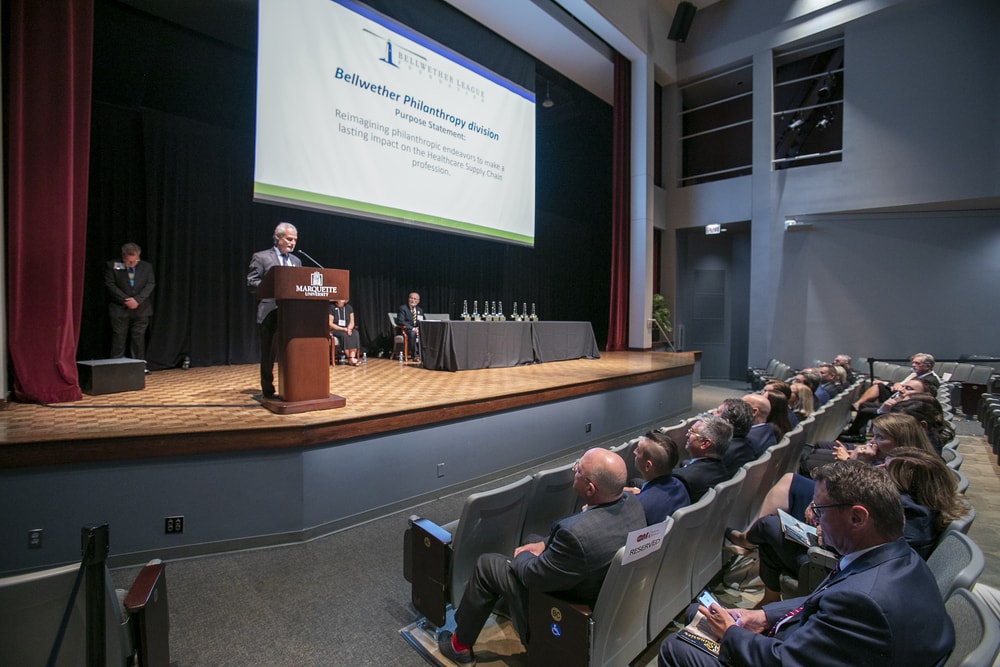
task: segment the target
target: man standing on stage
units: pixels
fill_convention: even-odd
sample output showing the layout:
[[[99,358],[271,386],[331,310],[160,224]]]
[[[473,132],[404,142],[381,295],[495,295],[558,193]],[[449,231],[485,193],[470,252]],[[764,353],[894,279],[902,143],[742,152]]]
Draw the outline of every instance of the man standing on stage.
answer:
[[[297,242],[297,230],[293,224],[282,222],[275,227],[272,248],[255,253],[251,258],[247,278],[247,287],[253,293],[273,266],[301,266],[301,260],[291,254]],[[258,299],[257,308],[257,319],[261,350],[260,365],[260,374],[262,394],[264,398],[274,398],[276,394],[274,385],[273,368],[277,353],[275,342],[278,315],[276,302],[274,298]]]
[[[154,269],[150,263],[140,260],[141,249],[137,244],[129,242],[124,244],[121,249],[121,261],[108,261],[105,273],[105,283],[109,296],[109,311],[112,333],[110,358],[122,358],[125,354],[127,335],[131,344],[131,358],[145,360],[145,338],[150,318],[153,313],[152,303],[150,299],[155,287]]]

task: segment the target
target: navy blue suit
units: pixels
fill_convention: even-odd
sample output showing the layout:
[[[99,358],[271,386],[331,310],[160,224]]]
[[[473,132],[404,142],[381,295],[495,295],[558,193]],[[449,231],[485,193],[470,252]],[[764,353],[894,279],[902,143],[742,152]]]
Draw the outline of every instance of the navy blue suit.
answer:
[[[946,612],[934,577],[920,556],[901,538],[865,552],[842,571],[832,575],[809,596],[768,604],[763,609],[771,626],[787,613],[801,607],[801,612],[782,625],[774,637],[755,633],[738,626],[729,627],[722,639],[719,659],[680,640],[673,634],[662,643],[659,660],[661,666],[698,666],[739,665],[800,667],[866,667],[942,666],[955,644],[954,626]]]
[[[676,510],[690,504],[690,498],[686,488],[680,480],[670,475],[664,475],[644,483],[641,488],[638,498],[644,510],[647,525],[661,523]]]
[[[777,443],[774,431],[770,423],[766,423],[760,424],[754,424],[751,428],[746,437],[752,448],[755,454],[755,458],[761,456],[766,450]]]
[[[704,457],[689,461],[686,465],[674,471],[674,476],[680,479],[687,489],[691,502],[697,502],[706,492],[717,484],[728,480],[731,476],[721,458]]]

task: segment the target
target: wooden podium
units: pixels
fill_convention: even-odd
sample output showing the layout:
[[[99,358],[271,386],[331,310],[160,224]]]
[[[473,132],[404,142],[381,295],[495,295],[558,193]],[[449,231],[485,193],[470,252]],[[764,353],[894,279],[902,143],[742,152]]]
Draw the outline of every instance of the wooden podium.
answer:
[[[277,358],[279,366],[278,395],[273,398],[262,398],[262,405],[276,414],[289,414],[344,407],[346,398],[330,394],[329,367],[329,332],[328,321],[330,300],[349,300],[349,270],[275,266],[269,270],[255,292],[258,299],[274,298],[278,303]]]

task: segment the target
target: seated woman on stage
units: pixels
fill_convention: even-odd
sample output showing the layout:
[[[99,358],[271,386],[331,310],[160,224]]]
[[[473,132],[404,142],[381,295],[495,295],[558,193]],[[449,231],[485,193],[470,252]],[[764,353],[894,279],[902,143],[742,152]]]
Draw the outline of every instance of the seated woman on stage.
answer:
[[[360,338],[355,326],[355,318],[353,307],[344,300],[339,300],[332,303],[329,310],[329,326],[330,334],[336,339],[347,360],[348,365],[356,366],[360,364],[359,355]]]
[[[779,508],[800,520],[813,525],[817,524],[809,507],[813,497],[814,484],[812,479],[799,474],[789,473],[778,480],[765,497],[757,519],[745,532],[729,528],[725,535],[738,549],[749,552],[759,547],[760,570],[759,574],[766,587],[761,605],[780,600],[780,578],[782,573],[797,574],[802,561],[806,556],[806,548],[785,538],[776,512]],[[873,437],[868,445],[860,445],[850,452],[838,444],[837,458],[856,458],[878,466],[906,449],[916,449],[933,455],[934,451],[919,423],[912,416],[899,414],[885,414],[872,419]]]

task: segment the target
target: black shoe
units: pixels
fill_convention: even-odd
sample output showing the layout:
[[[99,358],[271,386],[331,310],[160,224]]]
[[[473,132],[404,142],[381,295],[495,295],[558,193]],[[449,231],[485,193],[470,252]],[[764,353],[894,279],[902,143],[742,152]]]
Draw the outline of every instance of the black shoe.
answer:
[[[471,648],[459,652],[455,650],[452,644],[452,640],[453,632],[445,631],[438,636],[438,647],[441,654],[456,664],[465,665],[475,665],[476,661],[474,653]]]

